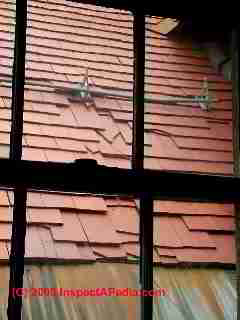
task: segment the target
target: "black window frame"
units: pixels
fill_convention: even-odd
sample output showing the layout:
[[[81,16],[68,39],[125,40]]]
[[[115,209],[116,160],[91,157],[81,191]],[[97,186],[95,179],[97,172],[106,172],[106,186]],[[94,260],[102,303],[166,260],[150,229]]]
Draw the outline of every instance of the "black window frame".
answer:
[[[96,194],[110,194],[131,195],[140,199],[140,275],[141,289],[151,290],[153,286],[153,199],[187,201],[220,202],[239,203],[240,179],[236,176],[213,175],[181,172],[177,171],[161,171],[144,169],[144,98],[145,44],[145,15],[155,13],[157,8],[137,8],[128,1],[100,1],[82,0],[78,2],[129,10],[134,14],[134,64],[133,119],[132,169],[112,168],[98,165],[95,160],[78,160],[70,164],[30,161],[22,160],[22,146],[24,99],[26,40],[27,14],[27,0],[16,0],[16,14],[14,60],[12,82],[12,118],[10,142],[10,159],[0,159],[2,171],[0,186],[14,188],[14,202],[10,262],[9,296],[8,305],[8,319],[21,319],[22,297],[13,297],[12,288],[23,287],[23,282],[26,222],[26,205],[28,189],[74,192],[86,192]],[[152,318],[153,297],[141,297],[141,320]],[[235,135],[239,135],[238,128],[235,128]],[[118,180],[118,184],[114,185],[110,182]],[[165,15],[169,17],[178,18],[178,16]],[[178,183],[184,180],[184,185]],[[239,92],[238,85],[235,92]]]

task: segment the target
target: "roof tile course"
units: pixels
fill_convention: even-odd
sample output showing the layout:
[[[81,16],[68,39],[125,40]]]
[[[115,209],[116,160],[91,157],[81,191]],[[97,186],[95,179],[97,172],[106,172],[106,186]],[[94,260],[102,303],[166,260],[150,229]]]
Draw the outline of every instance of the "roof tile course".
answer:
[[[114,97],[102,96],[94,97],[90,106],[78,98],[74,100],[69,90],[79,85],[88,70],[89,82],[99,90],[116,90],[127,95],[132,96],[133,68],[132,15],[89,5],[84,8],[81,4],[64,1],[41,1],[35,0],[28,3],[29,12],[27,36],[26,81],[24,122],[23,159],[31,160],[67,162],[80,158],[94,158],[102,165],[131,168],[132,119],[133,115],[132,102]],[[156,99],[201,94],[204,76],[208,79],[210,95],[219,99],[208,113],[195,104],[179,105],[156,103],[145,104],[145,168],[233,174],[232,145],[232,129],[231,82],[226,80],[213,69],[204,51],[199,56],[191,43],[185,44],[156,33],[155,18],[149,19],[147,32],[145,83],[146,96]],[[28,192],[27,219],[26,258],[88,261],[139,257],[139,212],[134,199],[108,198],[97,196]],[[234,263],[234,209],[232,205],[176,202],[172,201],[154,201],[154,262],[162,264],[195,263]],[[14,28],[14,3],[2,0],[0,4],[0,81],[0,156],[7,158],[9,154],[11,91],[10,83],[12,67]],[[8,259],[10,246],[13,196],[5,191],[0,191],[0,260]]]
[[[96,259],[90,247],[88,246],[82,246],[80,247],[75,244],[76,243],[64,242],[55,243],[55,246],[57,254],[57,259],[60,260],[67,260],[88,261],[92,261],[96,260]]]
[[[235,226],[234,219],[233,217],[205,216],[183,216],[183,219],[189,230],[201,230],[208,231],[206,230],[213,231],[233,231],[235,230]]]
[[[33,224],[45,224],[60,225],[64,223],[63,218],[59,209],[52,209],[42,208],[44,209],[36,208],[28,208],[27,211],[27,222]]]
[[[11,238],[12,231],[11,224],[9,223],[1,223],[0,226],[0,240],[10,240]]]
[[[12,208],[10,207],[0,207],[0,222],[12,222]]]

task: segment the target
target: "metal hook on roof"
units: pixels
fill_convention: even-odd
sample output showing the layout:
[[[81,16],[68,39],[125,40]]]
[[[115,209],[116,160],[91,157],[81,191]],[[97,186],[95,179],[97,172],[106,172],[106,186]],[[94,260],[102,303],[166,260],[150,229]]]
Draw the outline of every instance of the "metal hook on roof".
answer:
[[[207,111],[211,110],[210,109],[209,96],[209,90],[207,77],[204,77],[203,82],[203,84],[202,95],[198,97],[201,98],[206,99],[206,101],[204,102],[199,102],[200,107],[204,110]]]
[[[93,98],[90,91],[89,81],[89,77],[88,68],[87,66],[86,71],[83,80],[79,83],[78,84],[76,88],[72,90],[72,94],[75,96],[76,96],[80,97],[83,101],[88,107],[88,105],[93,103]]]

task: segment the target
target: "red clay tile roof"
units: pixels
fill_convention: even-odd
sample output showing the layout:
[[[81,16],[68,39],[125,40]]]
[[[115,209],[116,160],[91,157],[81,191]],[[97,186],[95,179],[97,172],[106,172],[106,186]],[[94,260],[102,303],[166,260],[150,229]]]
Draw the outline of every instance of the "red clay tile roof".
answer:
[[[26,81],[23,148],[23,159],[47,161],[72,161],[78,158],[95,158],[100,164],[130,168],[132,133],[132,102],[110,97],[94,97],[93,103],[89,105],[72,96],[70,90],[83,80],[88,67],[89,82],[93,89],[103,90],[117,88],[120,93],[132,94],[133,67],[132,17],[125,13],[114,10],[82,5],[63,0],[29,1],[27,41]],[[207,76],[211,96],[218,99],[209,112],[203,110],[196,104],[175,105],[158,103],[145,105],[145,167],[149,168],[232,174],[233,166],[232,154],[231,101],[231,84],[215,71],[205,55],[196,51],[193,44],[174,41],[159,33],[160,19],[148,18],[146,69],[146,95],[153,99],[201,94],[203,79]],[[45,260],[67,260],[89,261],[114,259],[126,261],[128,257],[139,257],[138,231],[139,219],[137,203],[132,199],[111,198],[99,196],[59,194],[30,192],[28,196],[26,258]],[[171,201],[154,201],[154,262],[164,264],[175,264],[189,262],[235,264],[234,245],[234,214],[232,205],[182,203]],[[10,82],[13,52],[14,24],[14,1],[0,0],[0,157],[8,157],[9,145],[11,94]],[[0,260],[8,259],[10,246],[13,196],[11,192],[0,191]]]

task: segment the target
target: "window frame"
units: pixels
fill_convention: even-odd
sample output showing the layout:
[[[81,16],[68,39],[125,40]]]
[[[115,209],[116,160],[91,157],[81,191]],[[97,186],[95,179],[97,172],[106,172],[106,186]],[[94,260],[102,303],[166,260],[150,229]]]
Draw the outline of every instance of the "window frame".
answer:
[[[239,203],[240,178],[234,176],[213,175],[172,171],[161,171],[144,169],[144,96],[145,50],[145,14],[150,12],[141,8],[137,9],[131,6],[128,1],[98,2],[88,0],[74,1],[78,2],[129,10],[133,12],[134,20],[134,75],[133,124],[132,169],[109,168],[104,166],[100,166],[93,160],[79,160],[70,164],[37,162],[21,160],[22,156],[22,146],[24,99],[26,40],[27,14],[27,0],[16,0],[16,14],[15,37],[14,58],[12,84],[12,117],[10,143],[10,159],[0,159],[0,164],[3,172],[0,184],[14,189],[14,202],[10,262],[9,301],[8,302],[8,319],[21,319],[22,297],[13,297],[11,289],[23,286],[24,261],[26,225],[26,211],[27,189],[36,189],[56,191],[99,193],[104,194],[125,194],[132,195],[140,199],[140,275],[141,289],[151,290],[153,286],[153,199],[161,199],[185,201],[230,202]],[[148,319],[153,312],[153,297],[141,297],[141,320]],[[184,190],[180,190],[177,186],[179,181],[184,181]],[[113,180],[118,179],[117,187],[110,184]],[[203,184],[206,190],[200,189]],[[141,188],[148,185],[149,189]]]

